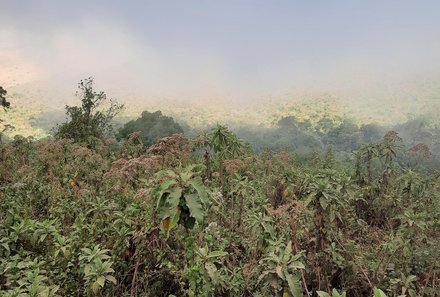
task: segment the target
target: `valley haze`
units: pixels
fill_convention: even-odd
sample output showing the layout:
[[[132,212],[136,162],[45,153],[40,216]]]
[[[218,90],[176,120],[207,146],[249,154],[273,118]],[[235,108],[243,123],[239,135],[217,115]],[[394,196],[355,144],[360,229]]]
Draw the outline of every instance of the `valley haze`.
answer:
[[[46,112],[63,112],[65,104],[75,105],[79,100],[73,96],[79,79],[94,76],[97,88],[128,106],[123,116],[131,118],[138,116],[140,110],[162,110],[180,120],[199,127],[217,122],[229,122],[238,126],[246,124],[269,126],[284,116],[288,116],[290,107],[316,101],[328,101],[337,114],[350,116],[361,123],[372,122],[393,124],[437,110],[440,99],[440,3],[436,1],[337,1],[316,3],[300,1],[195,1],[92,1],[3,1],[0,13],[0,85],[7,89],[15,110],[6,118],[13,121],[20,114],[21,118],[14,133],[37,136],[47,134],[26,124],[28,120]],[[196,112],[205,114],[206,119],[197,118]]]

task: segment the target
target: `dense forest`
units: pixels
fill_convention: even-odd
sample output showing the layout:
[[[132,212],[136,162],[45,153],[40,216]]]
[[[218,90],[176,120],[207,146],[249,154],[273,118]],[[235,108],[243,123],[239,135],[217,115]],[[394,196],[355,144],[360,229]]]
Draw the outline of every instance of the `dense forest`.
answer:
[[[358,125],[351,119],[323,117],[317,122],[300,120],[294,117],[281,117],[273,128],[245,126],[231,130],[225,125],[217,125],[200,132],[159,112],[144,111],[139,117],[113,130],[112,125],[123,106],[94,89],[93,79],[85,79],[78,84],[79,106],[66,106],[67,121],[54,127],[53,136],[37,140],[16,135],[0,144],[0,296],[294,296],[411,296],[440,296],[440,181],[438,168],[440,160],[440,129],[428,118],[418,118],[390,127],[373,124]],[[6,101],[7,91],[0,87],[2,107],[6,110],[15,103]],[[4,133],[9,125],[4,123]]]

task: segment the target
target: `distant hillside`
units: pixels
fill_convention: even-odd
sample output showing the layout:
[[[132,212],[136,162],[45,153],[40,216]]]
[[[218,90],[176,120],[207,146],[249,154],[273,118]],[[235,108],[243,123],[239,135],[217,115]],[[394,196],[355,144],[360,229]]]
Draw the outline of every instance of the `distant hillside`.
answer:
[[[154,111],[160,110],[176,119],[196,128],[205,128],[218,122],[226,123],[232,127],[247,125],[262,126],[269,127],[285,116],[294,116],[298,119],[316,122],[325,117],[336,118],[349,117],[360,123],[370,123],[391,124],[405,121],[415,116],[422,115],[430,115],[436,118],[434,113],[440,109],[440,80],[434,81],[414,81],[391,84],[368,85],[357,88],[329,88],[330,92],[309,92],[293,91],[285,94],[272,96],[268,98],[259,98],[255,102],[249,99],[239,102],[235,102],[230,98],[222,98],[218,95],[208,96],[203,100],[182,97],[176,100],[168,97],[153,96],[138,94],[131,90],[118,89],[111,91],[105,90],[109,97],[113,97],[127,106],[121,118],[135,118],[144,110]],[[80,101],[74,97],[75,85],[71,86],[70,91],[66,91],[66,85],[60,85],[60,89],[56,89],[57,83],[49,91],[40,86],[39,82],[36,81],[10,87],[7,91],[13,108],[2,117],[6,122],[15,126],[15,130],[9,133],[9,137],[18,134],[40,138],[48,135],[48,130],[57,123],[64,120],[64,108],[66,104],[75,105]]]

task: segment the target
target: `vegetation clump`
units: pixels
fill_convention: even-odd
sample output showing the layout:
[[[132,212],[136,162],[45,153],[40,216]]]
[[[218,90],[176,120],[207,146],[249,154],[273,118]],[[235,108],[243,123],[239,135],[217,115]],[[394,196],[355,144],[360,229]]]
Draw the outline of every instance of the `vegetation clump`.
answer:
[[[429,145],[417,142],[407,150],[405,140],[397,131],[389,131],[379,140],[365,144],[353,152],[351,159],[341,158],[333,147],[300,156],[288,150],[256,152],[226,126],[218,125],[191,140],[181,133],[166,135],[145,148],[142,134],[131,130],[120,145],[109,145],[105,131],[120,105],[114,105],[105,113],[96,109],[105,96],[92,90],[92,79],[80,83],[83,106],[67,108],[71,121],[60,126],[56,138],[37,140],[18,136],[0,147],[0,288],[1,296],[253,296],[378,296],[438,296],[440,292],[440,183],[437,173],[424,167],[431,154]],[[345,137],[356,128],[346,122],[337,130],[331,129],[333,137]],[[292,132],[299,128],[293,119],[285,119],[279,126]],[[159,112],[151,117],[163,117]],[[367,131],[377,132],[372,126]]]
[[[128,121],[119,131],[118,136],[117,134],[118,139],[127,139],[129,135],[135,132],[139,132],[139,138],[143,142],[145,146],[149,147],[158,140],[163,137],[178,133],[183,133],[183,130],[179,124],[174,121],[172,117],[164,116],[161,111],[157,111],[152,113],[147,111],[143,111],[139,119]]]

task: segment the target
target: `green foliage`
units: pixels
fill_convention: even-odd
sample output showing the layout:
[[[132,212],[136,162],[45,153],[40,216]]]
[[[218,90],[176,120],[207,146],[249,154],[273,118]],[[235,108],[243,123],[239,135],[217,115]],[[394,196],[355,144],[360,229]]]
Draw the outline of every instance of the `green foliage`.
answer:
[[[300,261],[302,254],[293,255],[292,244],[290,240],[286,246],[276,244],[276,245],[270,247],[268,255],[262,259],[260,263],[263,269],[259,277],[259,282],[266,281],[273,287],[273,293],[277,296],[285,296],[286,291],[288,296],[298,297],[303,296],[303,292],[300,281],[300,277],[298,271],[305,268],[304,264]]]
[[[317,291],[318,296],[321,297],[346,297],[346,292],[341,293],[341,294],[335,289],[333,289],[331,295],[325,292],[321,291]]]
[[[225,296],[387,296],[437,296],[439,291],[440,181],[437,175],[419,168],[407,167],[400,161],[411,158],[396,134],[390,133],[381,141],[363,147],[354,155],[355,164],[339,158],[332,148],[303,160],[288,152],[253,154],[227,127],[220,126],[191,142],[181,135],[160,140],[147,151],[139,148],[140,142],[133,137],[124,147],[113,147],[99,141],[93,150],[87,147],[88,143],[74,143],[65,139],[46,139],[40,141],[19,137],[1,147],[0,164],[0,290],[2,296],[192,296],[202,297]],[[293,125],[286,120],[284,126]],[[205,150],[201,156],[198,149]]]
[[[7,92],[1,85],[0,88],[0,106],[2,106],[5,110],[9,108],[10,108],[10,101],[9,103],[6,99]]]
[[[206,213],[207,208],[210,202],[208,199],[208,190],[203,183],[200,177],[202,166],[196,166],[192,165],[176,172],[171,170],[162,171],[157,174],[157,178],[166,178],[155,190],[154,196],[157,198],[157,209],[159,218],[161,221],[163,230],[167,233],[178,224],[182,225],[187,229],[192,229],[196,222],[200,224],[203,223]]]
[[[75,142],[89,142],[96,138],[102,138],[110,131],[111,127],[110,122],[124,107],[111,99],[110,104],[106,109],[101,111],[99,108],[108,101],[105,92],[98,92],[94,90],[94,82],[92,77],[79,81],[77,95],[81,100],[81,106],[66,106],[66,113],[70,120],[58,126],[55,134],[57,137],[71,139]]]
[[[235,157],[242,153],[244,146],[241,140],[239,140],[235,134],[230,131],[226,126],[218,125],[211,131],[209,144],[212,148],[215,153],[222,159],[231,158]]]
[[[100,249],[99,245],[95,245],[93,249],[87,248],[81,248],[81,254],[79,257],[80,264],[82,267],[84,275],[84,278],[88,291],[95,295],[97,295],[100,290],[104,287],[106,282],[110,282],[116,285],[117,282],[114,276],[110,274],[115,272],[111,267],[113,263],[112,262],[107,254],[111,250],[105,249]]]
[[[192,244],[190,239],[186,247],[194,249],[191,253],[187,253],[188,263],[182,274],[185,279],[187,279],[189,286],[185,293],[191,297],[195,296],[200,297],[214,297],[217,289],[222,287],[232,289],[231,283],[228,282],[230,273],[228,270],[224,269],[223,264],[221,259],[225,257],[228,253],[224,251],[209,251],[208,246],[202,247],[196,247]]]
[[[7,111],[10,107],[10,101],[9,103],[6,99],[7,92],[1,85],[0,88],[0,106],[3,107],[4,111]],[[3,134],[4,133],[8,130],[13,128],[11,125],[7,124],[5,126],[4,124],[1,131],[0,129],[0,143],[2,142],[2,138]],[[0,123],[4,122],[3,121],[0,117]]]
[[[387,296],[381,289],[375,288],[374,289],[374,293],[373,297],[387,297]]]
[[[174,121],[173,117],[164,116],[161,111],[158,111],[151,113],[145,110],[138,119],[127,122],[119,131],[117,135],[118,139],[128,139],[129,135],[135,132],[140,132],[140,138],[145,146],[149,147],[160,138],[171,135],[177,133],[184,133],[180,125]]]

